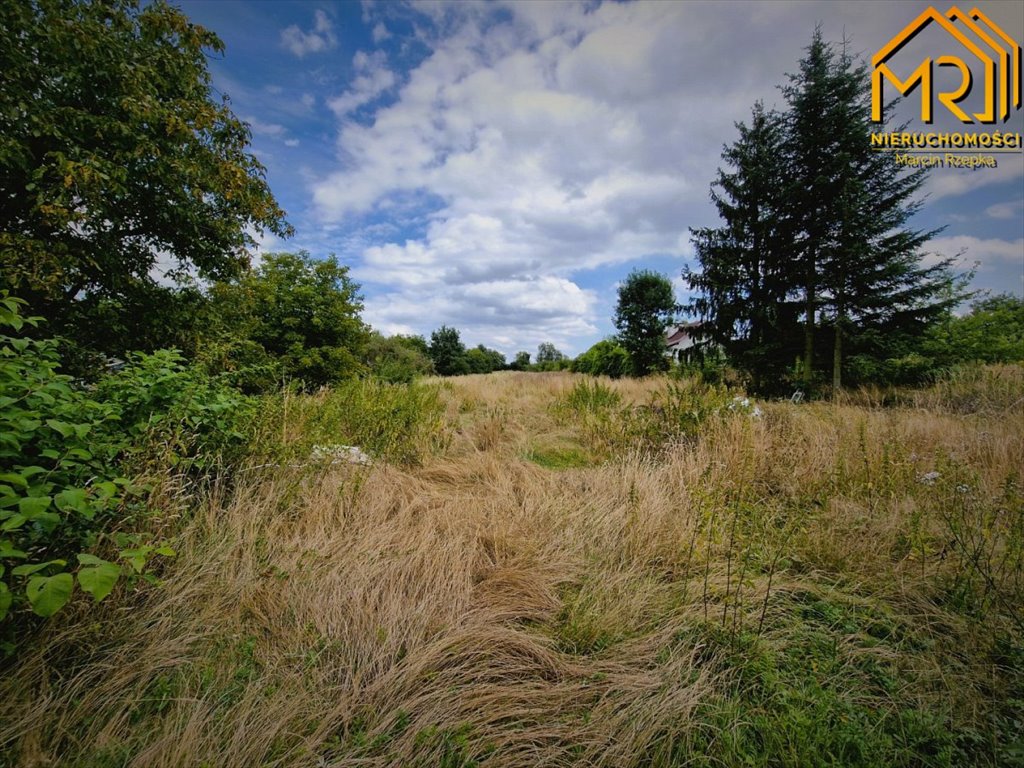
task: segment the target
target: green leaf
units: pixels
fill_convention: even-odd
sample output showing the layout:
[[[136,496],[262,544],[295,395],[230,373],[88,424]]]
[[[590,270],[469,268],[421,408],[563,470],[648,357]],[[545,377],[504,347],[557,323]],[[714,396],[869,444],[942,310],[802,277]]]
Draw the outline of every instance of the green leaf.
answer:
[[[13,576],[21,576],[30,575],[42,570],[51,565],[58,565],[62,566],[66,565],[66,560],[58,559],[41,563],[27,564],[15,567],[11,572]]]
[[[12,486],[16,486],[24,490],[28,488],[28,484],[26,478],[22,475],[18,473],[0,473],[0,482],[10,483]]]
[[[55,419],[47,419],[46,424],[60,434],[65,438],[69,437],[75,434],[75,425]]]
[[[8,587],[5,583],[0,582],[0,621],[2,621],[7,615],[13,599],[13,596]]]
[[[114,482],[108,481],[102,481],[94,484],[93,486],[98,492],[101,497],[108,498],[114,496],[117,492],[117,486]]]
[[[33,516],[46,511],[49,507],[52,500],[50,496],[31,496],[23,498],[19,501],[19,512],[29,519]]]
[[[41,617],[50,617],[62,608],[70,599],[74,586],[74,580],[72,574],[64,572],[50,577],[40,576],[35,576],[29,580],[26,591],[30,603],[34,612]]]
[[[167,557],[176,557],[176,551],[169,546],[160,546],[153,551],[157,554]]]
[[[78,571],[78,583],[84,591],[92,595],[97,603],[111,593],[121,574],[121,569],[118,565],[96,558],[91,558],[100,561],[96,564]]]
[[[2,539],[0,542],[0,558],[23,559],[27,557],[27,553],[21,550],[14,548],[13,543],[8,539]]]
[[[26,516],[21,514],[13,514],[0,525],[0,530],[7,532],[10,531],[19,529],[27,520]]]
[[[61,522],[61,518],[58,514],[50,512],[40,512],[31,516],[29,520],[39,525],[45,532],[50,533],[59,526]]]
[[[55,496],[54,501],[59,510],[66,512],[71,511],[77,512],[90,521],[95,515],[95,511],[89,502],[87,490],[73,488],[62,491]]]
[[[149,555],[152,550],[147,546],[137,548],[121,550],[119,554],[121,558],[129,562],[136,573],[142,573]]]

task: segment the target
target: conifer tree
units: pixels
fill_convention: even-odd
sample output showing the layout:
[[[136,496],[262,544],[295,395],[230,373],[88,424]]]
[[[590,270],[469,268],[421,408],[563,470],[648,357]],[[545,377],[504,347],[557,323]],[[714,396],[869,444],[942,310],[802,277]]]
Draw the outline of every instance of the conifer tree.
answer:
[[[870,79],[865,65],[856,63],[844,47],[838,52],[823,40],[819,28],[784,93],[789,104],[788,151],[796,181],[789,203],[799,236],[794,251],[804,278],[804,354],[801,369],[802,379],[809,384],[816,364],[831,368],[832,390],[841,389],[846,346],[868,355],[884,354],[908,336],[920,335],[929,321],[943,314],[959,297],[951,286],[950,260],[928,267],[921,266],[921,247],[939,231],[914,230],[906,226],[921,204],[913,198],[925,181],[925,169],[909,170],[897,167],[890,156],[870,149]],[[831,333],[831,361],[815,359],[815,332],[826,325]]]
[[[785,150],[785,126],[781,116],[758,103],[754,106],[750,126],[738,122],[739,139],[722,153],[729,170],[720,170],[710,195],[725,226],[691,230],[701,270],[683,272],[689,287],[700,292],[687,309],[705,319],[701,335],[722,347],[737,366],[751,376],[754,388],[760,391],[777,387],[796,350],[794,343],[798,308],[792,300],[794,281],[792,253],[793,234],[787,209],[790,177]]]

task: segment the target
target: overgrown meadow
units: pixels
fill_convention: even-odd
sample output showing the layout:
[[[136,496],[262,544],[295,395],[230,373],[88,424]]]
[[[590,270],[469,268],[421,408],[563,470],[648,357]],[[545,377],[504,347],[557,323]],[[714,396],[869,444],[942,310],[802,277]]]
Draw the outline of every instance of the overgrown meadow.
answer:
[[[567,373],[503,373],[400,384],[354,381],[317,392],[244,397],[163,353],[139,357],[97,389],[81,391],[45,368],[46,349],[0,362],[6,376],[42,376],[36,399],[6,405],[3,439],[37,462],[4,480],[5,653],[0,681],[0,766],[814,766],[992,766],[1024,763],[1024,490],[1024,369],[1018,366],[964,368],[920,390],[859,390],[832,402],[759,401],[694,379],[663,377],[618,381]]]

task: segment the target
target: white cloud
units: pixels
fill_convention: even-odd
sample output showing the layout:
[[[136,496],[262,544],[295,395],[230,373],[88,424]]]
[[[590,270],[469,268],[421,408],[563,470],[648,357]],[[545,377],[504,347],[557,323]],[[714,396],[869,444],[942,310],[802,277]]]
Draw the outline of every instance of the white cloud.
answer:
[[[391,36],[386,27],[382,22],[378,22],[373,28],[372,33],[372,38],[375,43],[379,43],[391,37]]]
[[[946,258],[959,256],[968,263],[978,262],[981,269],[997,269],[1015,266],[1024,270],[1024,237],[1013,240],[1006,240],[995,238],[981,238],[965,235],[933,238],[926,246],[928,250]],[[931,262],[935,261],[933,256]]]
[[[284,144],[289,147],[296,147],[300,145],[300,140],[298,139],[292,138],[284,140]]]
[[[263,122],[256,118],[251,116],[243,117],[243,121],[249,124],[253,134],[259,136],[267,136],[273,138],[280,138],[285,134],[287,129],[280,124]]]
[[[590,13],[585,6],[511,3],[512,20],[503,24],[483,24],[489,6],[450,6],[436,10],[444,33],[425,40],[433,52],[399,85],[380,54],[359,54],[353,62],[359,73],[349,91],[328,103],[341,120],[338,143],[341,169],[314,184],[313,195],[323,222],[341,222],[388,206],[395,192],[438,200],[423,237],[369,247],[354,274],[361,280],[385,286],[386,300],[367,306],[371,319],[397,327],[428,306],[448,322],[471,332],[482,327],[519,349],[548,339],[572,348],[574,334],[594,334],[596,298],[571,279],[578,271],[664,253],[682,258],[689,248],[687,225],[706,223],[685,214],[704,203],[718,157],[693,157],[679,150],[688,132],[706,131],[703,115],[685,103],[694,85],[681,75],[672,33],[686,28],[687,7],[667,4],[622,7],[608,4]],[[372,124],[345,119],[347,114],[397,86],[395,102],[376,111]],[[755,99],[741,96],[745,111]],[[600,73],[588,74],[601,61]]]
[[[932,201],[947,197],[967,194],[986,186],[1013,181],[1024,176],[1024,157],[1013,155],[997,156],[997,168],[980,168],[975,170],[940,168],[931,171],[923,190]]]
[[[544,277],[480,282],[463,289],[457,286],[442,285],[427,293],[392,292],[366,301],[365,318],[374,327],[389,333],[426,333],[443,325],[455,327],[463,331],[463,342],[470,346],[482,343],[511,355],[519,349],[533,350],[541,341],[550,341],[564,351],[578,353],[578,339],[598,332],[592,320],[595,296],[567,279]]]
[[[381,51],[368,55],[360,50],[353,58],[353,67],[358,74],[352,79],[350,89],[343,94],[328,101],[328,106],[339,118],[343,118],[351,112],[372,101],[395,84],[396,80],[395,74],[386,67],[386,55]]]
[[[281,42],[291,53],[300,58],[312,53],[320,53],[335,47],[337,43],[337,38],[334,32],[332,22],[325,12],[318,9],[315,13],[315,21],[313,30],[305,32],[297,25],[292,25],[281,31]]]
[[[1001,219],[1020,219],[1024,213],[1024,198],[992,205],[985,210],[986,215],[992,218]]]

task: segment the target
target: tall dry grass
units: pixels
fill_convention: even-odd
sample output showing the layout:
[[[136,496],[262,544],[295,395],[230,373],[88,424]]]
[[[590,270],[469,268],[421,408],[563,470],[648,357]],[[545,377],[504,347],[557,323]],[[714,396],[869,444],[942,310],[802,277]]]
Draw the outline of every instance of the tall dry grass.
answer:
[[[579,379],[566,374],[470,376],[440,384],[447,446],[411,469],[389,465],[267,469],[198,508],[175,544],[180,554],[160,584],[45,628],[0,683],[0,764],[119,766],[650,766],[731,764],[750,752],[752,727],[763,751],[786,747],[791,765],[841,737],[861,751],[835,754],[847,764],[882,764],[890,754],[910,763],[928,756],[912,728],[980,733],[973,757],[999,763],[995,717],[1007,709],[1021,669],[1001,678],[993,642],[1022,636],[1013,622],[1021,606],[1018,554],[1024,421],[1018,411],[992,418],[951,409],[883,409],[834,404],[764,404],[760,419],[741,412],[705,421],[697,438],[653,454],[641,445],[604,457],[571,420],[558,420],[556,405]],[[766,690],[777,684],[821,700],[828,716],[853,713],[878,732],[844,736],[840,719],[818,731],[762,719],[798,706]],[[579,449],[592,466],[554,472],[534,461],[539,446]],[[605,381],[630,407],[647,403],[664,381]],[[952,534],[982,526],[983,553],[966,551]]]

